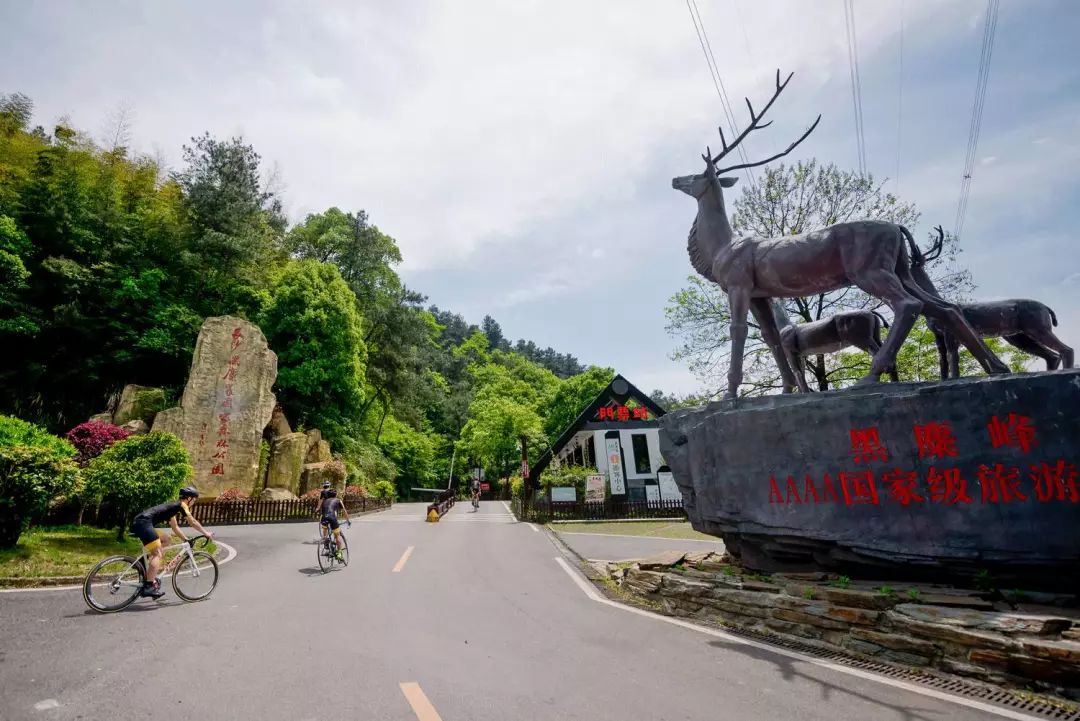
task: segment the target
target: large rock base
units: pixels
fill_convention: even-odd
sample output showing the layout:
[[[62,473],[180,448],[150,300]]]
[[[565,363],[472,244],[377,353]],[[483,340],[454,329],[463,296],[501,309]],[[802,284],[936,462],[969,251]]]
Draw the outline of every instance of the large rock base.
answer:
[[[834,569],[851,575],[943,581],[989,579],[999,586],[1080,590],[1080,369],[917,384],[882,384],[839,391],[723,401],[661,417],[661,451],[674,474],[694,529],[723,538],[730,553],[746,566],[767,571]]]

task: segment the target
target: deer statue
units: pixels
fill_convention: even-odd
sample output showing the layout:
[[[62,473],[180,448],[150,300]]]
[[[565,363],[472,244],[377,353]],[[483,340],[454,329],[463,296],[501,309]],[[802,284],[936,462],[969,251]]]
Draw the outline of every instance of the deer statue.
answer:
[[[912,278],[905,240],[911,233],[900,225],[881,221],[846,222],[811,232],[776,238],[745,237],[735,240],[724,205],[723,188],[731,188],[738,178],[720,176],[725,172],[763,165],[791,153],[816,128],[821,116],[785,150],[761,161],[718,168],[716,164],[731,153],[751,132],[769,126],[759,123],[789,82],[793,72],[781,83],[778,69],[774,94],[758,114],[747,97],[751,123],[728,145],[720,128],[722,151],[715,157],[707,147],[704,173],[673,178],[672,186],[696,199],[699,207],[688,238],[688,251],[694,270],[718,285],[727,293],[730,315],[731,360],[725,398],[736,398],[743,373],[743,355],[748,328],[747,313],[752,313],[781,368],[785,387],[792,378],[779,346],[779,336],[769,299],[808,296],[854,285],[890,307],[895,319],[879,352],[875,353],[868,373],[859,383],[878,382],[882,373],[895,365],[896,356],[920,312],[937,320],[962,342],[989,373],[1009,373],[1009,368],[988,349],[954,305],[918,286]]]
[[[980,337],[999,337],[1020,350],[1044,359],[1048,370],[1056,370],[1060,364],[1067,368],[1073,367],[1074,352],[1053,333],[1052,327],[1057,326],[1057,319],[1053,310],[1041,302],[1028,299],[1011,299],[1007,300],[958,304],[966,321]],[[927,325],[934,336],[939,355],[941,379],[959,378],[959,345],[955,337],[935,319],[927,318]],[[926,252],[922,251],[913,240],[909,238],[912,262],[911,271],[916,283],[926,291],[937,294],[937,290],[927,273],[926,265],[941,256],[944,240],[944,232],[941,226],[937,226],[938,238]]]
[[[805,375],[805,360],[807,356],[837,352],[848,347],[856,347],[873,356],[881,349],[880,331],[882,327],[889,328],[888,324],[877,312],[865,310],[840,312],[832,316],[808,323],[795,325],[780,302],[772,301],[774,317],[779,328],[780,343],[787,360],[794,371],[799,390],[805,393],[810,391]],[[893,382],[899,381],[897,372],[895,366],[885,369]]]

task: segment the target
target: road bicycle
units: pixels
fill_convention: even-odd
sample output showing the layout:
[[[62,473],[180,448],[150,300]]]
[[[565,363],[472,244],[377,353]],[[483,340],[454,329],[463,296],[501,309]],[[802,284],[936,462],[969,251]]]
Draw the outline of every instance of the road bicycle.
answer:
[[[336,563],[344,566],[348,565],[349,556],[348,543],[341,528],[336,536],[341,542],[340,549],[335,539],[335,535],[330,528],[329,523],[322,522],[319,527],[325,532],[318,547],[318,559],[320,570],[325,573],[331,570]],[[341,558],[336,557],[339,549],[341,553]]]
[[[108,557],[99,562],[86,576],[83,586],[83,598],[92,610],[102,613],[117,612],[127,607],[139,597],[139,592],[145,582],[148,556],[145,550],[138,558],[122,555]],[[200,601],[208,597],[216,586],[219,572],[217,562],[213,556],[204,550],[210,540],[205,536],[199,535],[180,543],[165,547],[165,551],[180,549],[173,558],[166,562],[158,578],[171,574],[173,589],[177,596],[186,601]],[[202,541],[198,551],[195,544]]]
[[[472,503],[474,510],[478,510],[479,508],[479,499],[478,495],[473,495],[472,499]]]

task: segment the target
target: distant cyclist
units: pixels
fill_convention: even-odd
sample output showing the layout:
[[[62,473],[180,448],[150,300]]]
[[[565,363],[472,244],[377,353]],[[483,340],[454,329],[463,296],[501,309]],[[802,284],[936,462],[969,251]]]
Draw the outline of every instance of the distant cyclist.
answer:
[[[329,527],[334,535],[335,547],[335,556],[338,561],[343,561],[339,524],[336,511],[341,511],[350,527],[351,523],[347,510],[341,500],[337,498],[337,491],[331,487],[323,490],[321,494],[320,511],[321,516],[320,525],[322,536],[326,533],[325,528]]]
[[[471,491],[472,501],[474,508],[478,508],[481,490],[480,482],[478,479],[474,478],[471,483]]]
[[[167,521],[174,535],[182,542],[188,541],[178,525],[178,517],[183,515],[190,526],[212,540],[213,534],[202,526],[191,513],[190,506],[199,495],[197,489],[191,486],[180,488],[179,500],[154,506],[144,510],[136,515],[131,526],[131,532],[141,540],[149,561],[144,583],[139,592],[139,596],[157,599],[165,594],[157,587],[156,580],[162,566],[164,554],[162,539],[167,536],[166,532],[155,529],[155,525]]]

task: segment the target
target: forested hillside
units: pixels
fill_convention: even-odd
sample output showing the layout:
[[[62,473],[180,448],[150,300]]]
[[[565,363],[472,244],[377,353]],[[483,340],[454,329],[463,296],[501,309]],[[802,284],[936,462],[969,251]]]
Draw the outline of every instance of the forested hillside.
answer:
[[[395,268],[403,260],[395,240],[359,208],[329,208],[291,226],[282,210],[281,199],[264,184],[260,155],[240,138],[195,137],[184,148],[180,168],[168,168],[124,145],[122,131],[105,144],[62,122],[49,130],[33,124],[32,101],[18,94],[0,97],[0,344],[0,412],[39,423],[60,434],[104,408],[127,382],[164,387],[176,398],[183,388],[198,330],[205,317],[231,314],[259,323],[280,361],[275,394],[293,426],[321,428],[359,483],[393,478],[399,490],[446,481],[453,443],[461,460],[483,463],[491,478],[506,474],[517,466],[517,437],[527,436],[533,456],[613,376],[610,369],[584,369],[576,358],[525,340],[510,342],[490,315],[477,327],[453,312],[428,305],[425,295],[404,285]]]

